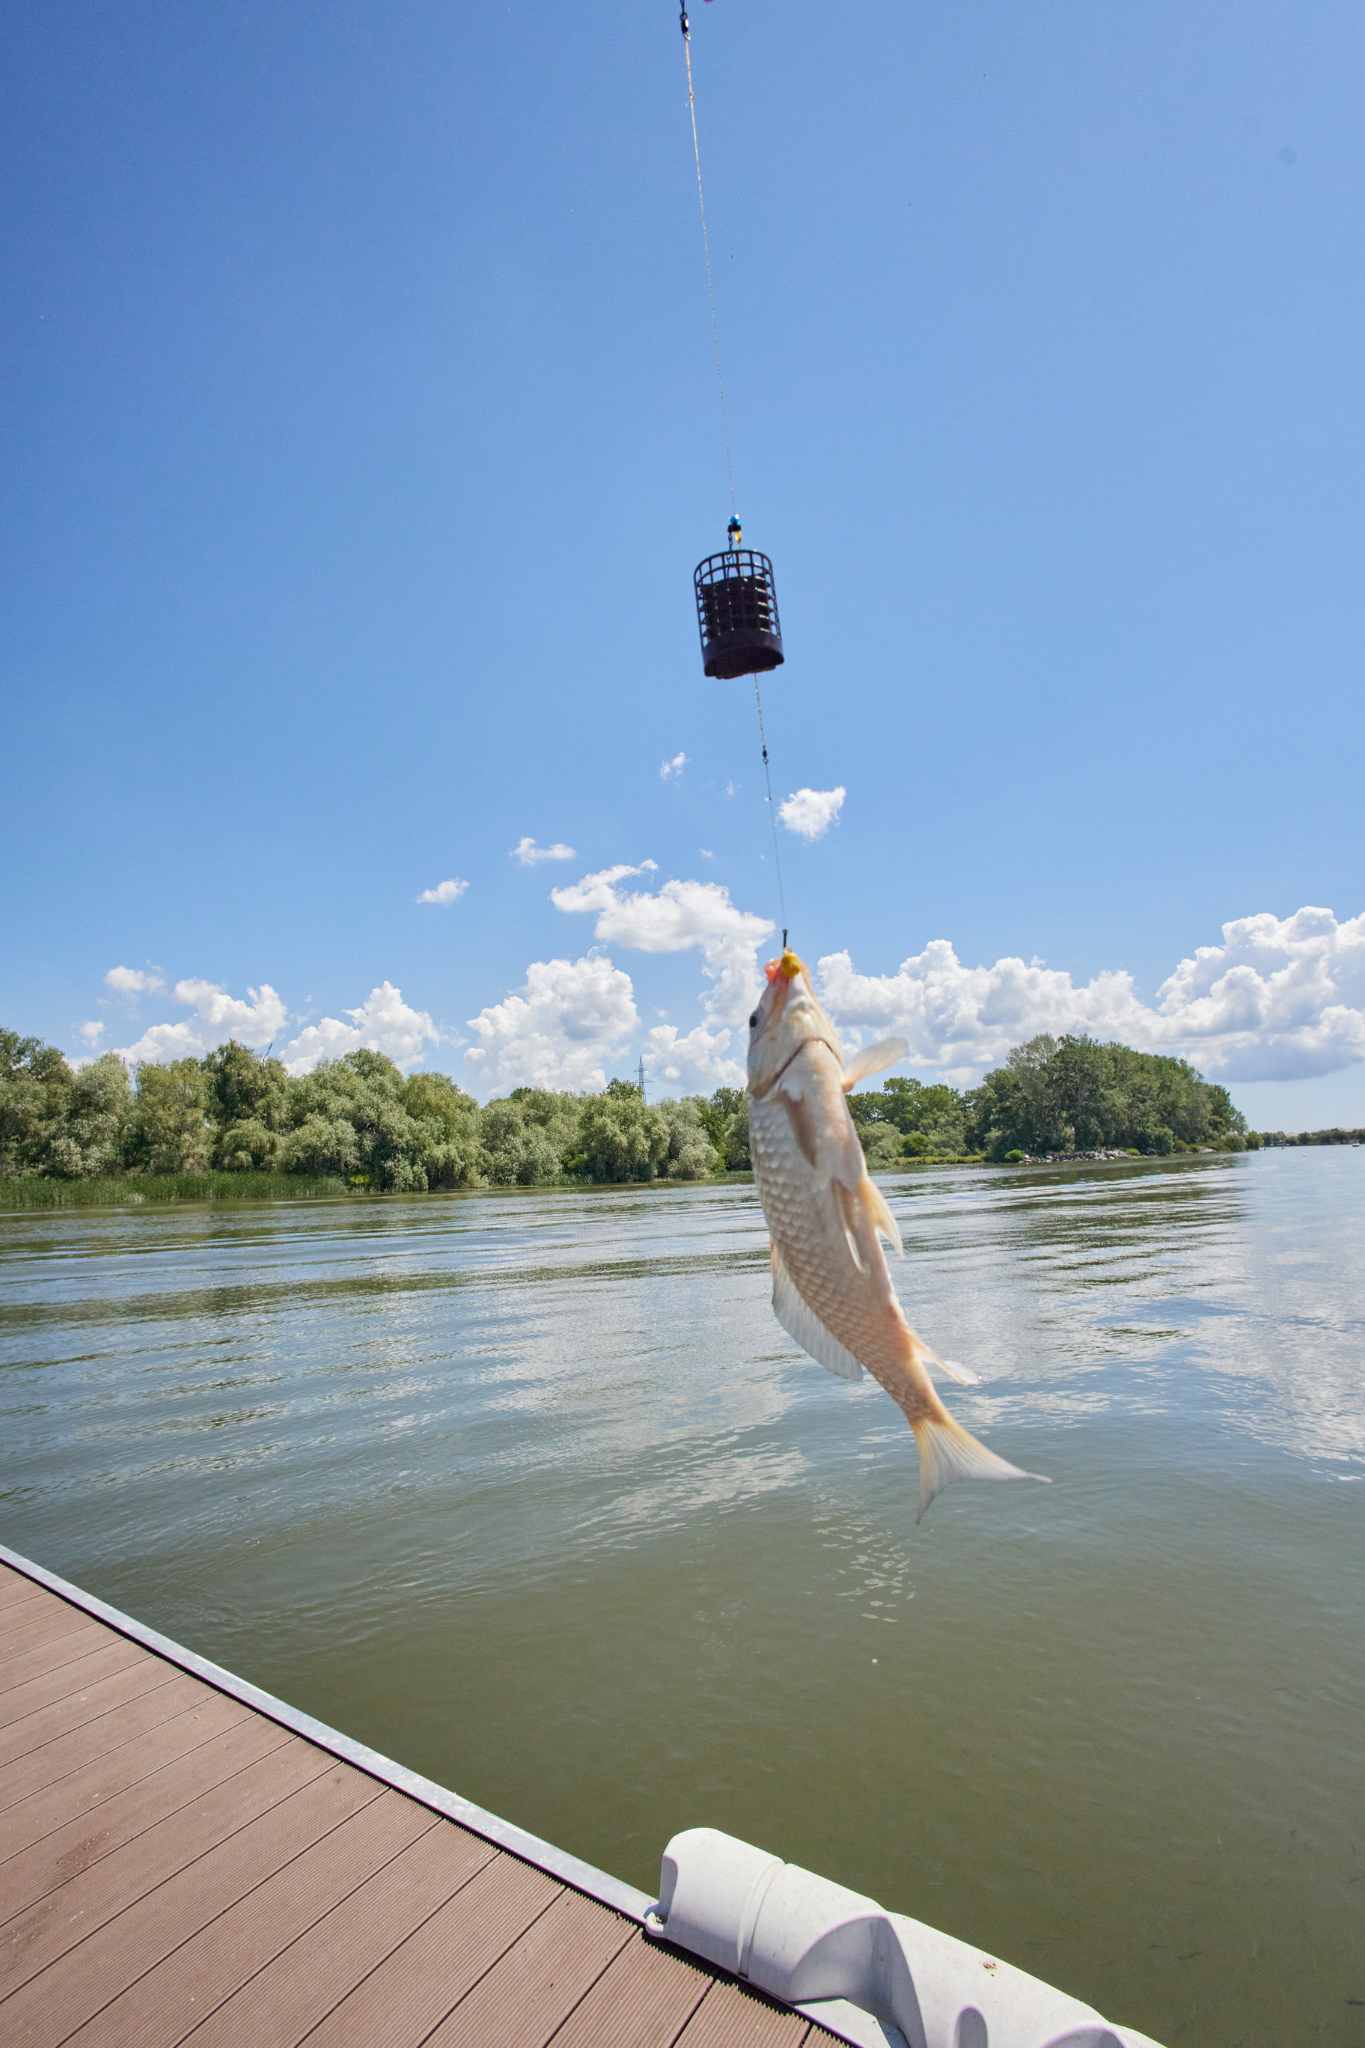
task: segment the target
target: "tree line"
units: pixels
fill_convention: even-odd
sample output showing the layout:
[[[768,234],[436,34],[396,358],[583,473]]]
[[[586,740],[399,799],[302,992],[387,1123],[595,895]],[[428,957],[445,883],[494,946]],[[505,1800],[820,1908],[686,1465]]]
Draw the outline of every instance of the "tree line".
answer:
[[[750,1168],[746,1095],[738,1087],[648,1105],[635,1083],[615,1079],[599,1094],[570,1094],[525,1086],[482,1106],[447,1076],[429,1071],[407,1075],[377,1050],[357,1050],[296,1077],[278,1061],[231,1041],[204,1056],[130,1069],[112,1052],[74,1069],[56,1047],[0,1029],[0,1177],[35,1176],[77,1180],[117,1176],[257,1172],[329,1177],[347,1185],[399,1191],[507,1185],[697,1179]],[[1035,1156],[1110,1148],[1148,1154],[1259,1143],[1223,1088],[1205,1082],[1187,1063],[1081,1038],[1038,1037],[1011,1052],[1004,1065],[970,1091],[898,1077],[849,1098],[873,1170],[926,1160]]]
[[[1293,1133],[1277,1132],[1266,1132],[1259,1134],[1261,1144],[1269,1148],[1309,1145],[1365,1145],[1365,1128],[1329,1127],[1318,1131]]]

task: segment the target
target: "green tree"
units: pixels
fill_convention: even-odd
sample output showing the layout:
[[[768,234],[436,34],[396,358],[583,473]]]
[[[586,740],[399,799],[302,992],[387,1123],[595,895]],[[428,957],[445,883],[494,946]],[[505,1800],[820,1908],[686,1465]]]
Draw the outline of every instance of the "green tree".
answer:
[[[866,1127],[861,1134],[866,1161],[869,1171],[891,1170],[902,1161],[903,1141],[893,1127],[884,1122],[876,1122]]]
[[[444,1074],[420,1073],[408,1077],[402,1088],[403,1106],[416,1125],[420,1161],[430,1187],[452,1188],[477,1185],[480,1177],[480,1115],[477,1103]]]
[[[370,1186],[393,1191],[422,1191],[427,1185],[422,1129],[403,1103],[403,1076],[392,1060],[372,1049],[360,1048],[333,1062],[321,1064],[299,1084],[293,1098],[293,1112],[302,1125],[315,1116],[332,1125],[341,1120],[351,1126],[360,1174]]]
[[[65,1132],[73,1075],[61,1052],[34,1037],[23,1037],[9,1030],[0,1030],[0,1174],[41,1173],[48,1170],[50,1147]]]
[[[133,1092],[126,1065],[115,1053],[107,1053],[74,1074],[69,1093],[65,1135],[54,1142],[64,1148],[62,1171],[74,1177],[97,1177],[115,1173],[123,1167],[133,1116]]]
[[[659,1112],[646,1107],[638,1089],[628,1084],[609,1084],[604,1095],[586,1100],[581,1110],[578,1138],[578,1156],[583,1173],[594,1182],[606,1183],[650,1180],[657,1172],[668,1149],[668,1127]]]
[[[562,1155],[548,1126],[536,1119],[525,1101],[513,1098],[494,1101],[485,1106],[480,1119],[481,1163],[486,1178],[495,1185],[532,1185],[554,1183],[564,1171]]]
[[[138,1069],[136,1102],[131,1121],[129,1148],[133,1161],[153,1172],[167,1174],[199,1172],[208,1168],[212,1155],[214,1134],[208,1114],[209,1083],[200,1061],[188,1057],[163,1065],[144,1063]]]
[[[313,1110],[281,1140],[277,1163],[283,1171],[349,1176],[360,1164],[360,1145],[355,1128],[346,1117],[332,1116]]]
[[[272,1132],[286,1129],[289,1119],[289,1078],[281,1062],[259,1054],[231,1040],[208,1054],[203,1063],[209,1090],[209,1107],[212,1118],[221,1128],[256,1121]]]
[[[678,1100],[669,1100],[657,1105],[656,1113],[666,1126],[667,1143],[659,1171],[669,1179],[694,1180],[708,1177],[720,1169],[722,1161],[708,1134],[703,1112],[706,1106],[700,1098],[685,1098]]]

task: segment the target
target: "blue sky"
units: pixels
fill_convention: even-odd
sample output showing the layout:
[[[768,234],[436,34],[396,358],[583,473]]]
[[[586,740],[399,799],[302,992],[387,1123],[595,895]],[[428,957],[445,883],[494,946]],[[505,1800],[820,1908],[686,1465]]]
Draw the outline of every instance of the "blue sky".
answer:
[[[0,1017],[69,1048],[195,1049],[234,1029],[302,1061],[365,1039],[487,1087],[632,1070],[643,1048],[659,1087],[709,1085],[726,1073],[776,900],[748,686],[706,682],[696,653],[689,575],[728,517],[675,11],[334,6],[53,5],[11,20],[4,391],[6,803],[14,865],[0,970]],[[892,8],[697,0],[693,44],[745,535],[774,556],[790,660],[767,692],[776,791],[846,792],[822,837],[782,834],[792,931],[852,1034],[904,1029],[912,1072],[965,1077],[1033,1028],[1086,1028],[1188,1053],[1264,1124],[1365,1123],[1365,893],[1360,816],[1365,165],[1358,128],[1365,17],[1347,4]],[[525,865],[508,855],[526,835],[574,857]],[[447,904],[415,900],[446,879],[469,885]],[[160,987],[110,987],[115,966]]]

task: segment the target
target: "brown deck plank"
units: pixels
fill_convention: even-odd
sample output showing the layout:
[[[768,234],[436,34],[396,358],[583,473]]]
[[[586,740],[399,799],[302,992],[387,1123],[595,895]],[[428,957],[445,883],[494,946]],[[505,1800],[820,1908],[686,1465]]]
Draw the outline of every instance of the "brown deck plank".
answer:
[[[418,1808],[430,1824],[426,1832],[228,1998],[190,2035],[190,2048],[292,2048],[425,1919],[498,1854],[493,1845]]]
[[[71,1775],[100,1757],[133,1742],[150,1729],[214,1695],[211,1690],[189,1676],[175,1674],[171,1667],[162,1667],[161,1682],[130,1701],[40,1745],[6,1763],[0,1760],[0,1812],[39,1790]]]
[[[142,1741],[122,1746],[19,1801],[0,1814],[0,1874],[5,1859],[114,1801],[118,1797],[251,1716],[251,1709],[225,1695],[209,1692],[206,1697],[146,1732]]]
[[[353,1809],[223,1911],[209,1919],[202,1887],[196,1887],[192,1900],[148,1901],[160,1911],[144,1914],[143,1952],[155,1942],[180,1942],[75,2032],[37,2038],[31,2048],[51,2048],[64,2039],[74,2048],[174,2048],[201,2015],[213,2012],[228,1995],[424,1831],[435,1825],[434,1816],[342,1765],[289,1805],[351,1802]],[[117,1948],[119,1975],[131,1975],[124,1943]],[[178,1888],[183,1891],[199,1873],[192,1870]],[[120,1922],[105,1931],[117,1942]]]
[[[344,1999],[308,2037],[308,2048],[416,2048],[458,2001],[539,1916],[563,1888],[545,1874],[505,1854],[498,1854]]]
[[[622,1950],[551,2039],[555,2048],[659,2048],[676,2040],[714,1981],[701,1967],[670,1952],[651,1946],[642,1934]]]
[[[168,1764],[151,1778],[114,1797],[94,1815],[77,1817],[0,1865],[0,1911],[11,1916],[167,1816],[289,1739],[286,1730],[250,1714],[197,1750]]]
[[[51,1595],[47,1595],[43,1602],[24,1602],[15,1610],[0,1618],[0,1639],[7,1659],[49,1641],[54,1641],[79,1629],[90,1627],[92,1618],[81,1609],[75,1608]]]
[[[4,1767],[141,1696],[166,1685],[175,1674],[174,1668],[143,1654],[89,1683],[80,1686],[63,1697],[38,1707],[0,1727],[0,1767]]]
[[[7,1611],[13,1606],[43,1593],[47,1590],[36,1582],[12,1571],[6,1566],[4,1578],[0,1578],[0,1611]]]
[[[423,2048],[485,2048],[498,2041],[517,2044],[517,2048],[542,2048],[619,1952],[638,1934],[634,1923],[578,1893],[566,1890],[512,1947],[487,1972],[429,2037]]]
[[[811,2032],[810,2022],[801,2014],[776,2005],[734,1981],[717,1980],[677,2038],[681,2048],[800,2048]]]
[[[270,1818],[281,1805],[325,1772],[333,1760],[314,1746],[292,1738],[191,1804],[107,1856],[0,1927],[0,2000],[118,1915],[203,1859],[198,1881],[213,1882],[215,1869],[241,1852],[251,1854],[261,1833],[273,1840],[278,1829],[291,1836],[294,1817]],[[3,2034],[4,2005],[0,2003],[0,2038]]]
[[[18,1691],[33,1678],[46,1676],[102,1650],[109,1645],[109,1632],[101,1624],[92,1622],[46,1644],[33,1647],[12,1657],[7,1655],[0,1671],[0,1714],[4,1711],[12,1694]]]
[[[75,1666],[42,1672],[8,1689],[0,1689],[0,1729],[113,1673],[134,1664],[152,1662],[148,1654],[131,1641],[115,1638],[111,1641],[105,1631],[101,1648],[97,1637],[95,1647]],[[7,1673],[0,1676],[0,1688],[7,1687]]]
[[[0,1614],[6,1614],[26,1599],[59,1599],[60,1595],[35,1579],[26,1579],[22,1571],[9,1571],[6,1566],[6,1577],[0,1580]]]

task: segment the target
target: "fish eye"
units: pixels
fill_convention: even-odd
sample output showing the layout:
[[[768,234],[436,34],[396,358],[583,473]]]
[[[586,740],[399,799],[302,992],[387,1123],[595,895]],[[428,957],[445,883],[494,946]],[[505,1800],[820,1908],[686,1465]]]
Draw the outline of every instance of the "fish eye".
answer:
[[[751,1030],[757,1027],[759,1019],[759,1013],[756,1009],[749,1017],[749,1026]]]

